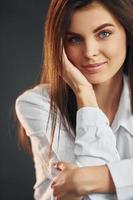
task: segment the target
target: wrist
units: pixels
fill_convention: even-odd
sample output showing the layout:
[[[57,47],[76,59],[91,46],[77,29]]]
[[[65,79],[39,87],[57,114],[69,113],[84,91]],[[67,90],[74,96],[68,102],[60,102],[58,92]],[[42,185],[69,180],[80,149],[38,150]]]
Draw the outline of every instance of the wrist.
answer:
[[[74,170],[73,183],[75,189],[74,189],[78,197],[79,196],[83,196],[93,193],[93,192],[95,188],[95,187],[92,183],[90,176],[88,173],[88,167],[80,167]]]
[[[97,190],[97,192],[104,193],[114,193],[116,191],[114,183],[112,177],[108,168],[107,165],[100,166],[101,170],[100,168],[101,174],[101,182],[99,178],[99,184],[98,184],[99,186]]]
[[[84,196],[89,194],[96,193],[111,193],[115,192],[115,187],[111,176],[108,167],[105,165],[101,165],[103,166],[99,166],[85,167],[77,168],[75,171],[75,177],[74,181],[75,187],[77,191],[77,194],[80,195]],[[79,181],[80,179],[80,183]]]
[[[86,89],[79,91],[74,95],[76,95],[77,105],[79,110],[81,107],[89,106],[92,107],[98,107],[98,106],[97,102],[96,97],[93,90],[91,92],[89,89],[87,90],[88,89],[84,90]]]
[[[113,193],[115,192],[115,188],[110,172],[107,166],[106,165],[102,165],[100,166],[92,167],[92,173],[94,178],[93,179],[93,184],[94,182],[93,188],[93,192],[96,193]],[[94,175],[95,173],[95,177]]]

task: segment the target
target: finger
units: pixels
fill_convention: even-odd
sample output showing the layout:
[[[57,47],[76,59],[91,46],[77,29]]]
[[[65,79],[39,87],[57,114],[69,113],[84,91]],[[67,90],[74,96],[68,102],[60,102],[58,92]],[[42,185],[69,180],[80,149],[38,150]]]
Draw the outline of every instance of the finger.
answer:
[[[64,170],[65,168],[65,163],[63,162],[55,162],[57,163],[53,163],[53,167],[60,171]]]
[[[67,60],[67,56],[64,48],[63,46],[62,59],[62,65],[63,63],[62,73],[60,73],[61,78],[64,74]]]
[[[63,62],[64,64],[67,59],[66,52],[65,54],[65,49],[63,47]]]
[[[60,187],[60,185],[56,184],[52,186],[54,187],[52,188],[53,190],[53,196],[58,199],[59,198],[61,198],[64,194],[64,190],[62,191]]]
[[[57,183],[54,181],[53,181],[51,185],[52,190],[53,189],[55,184]]]

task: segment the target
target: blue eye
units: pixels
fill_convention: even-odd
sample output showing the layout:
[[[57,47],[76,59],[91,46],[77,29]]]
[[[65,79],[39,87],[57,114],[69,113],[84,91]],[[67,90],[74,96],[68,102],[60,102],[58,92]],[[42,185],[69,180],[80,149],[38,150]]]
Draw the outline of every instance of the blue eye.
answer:
[[[102,31],[99,35],[99,37],[104,39],[105,38],[109,37],[111,33],[107,31]]]
[[[75,36],[74,36],[70,38],[69,37],[68,41],[74,44],[77,44],[81,42],[81,39],[79,37]]]

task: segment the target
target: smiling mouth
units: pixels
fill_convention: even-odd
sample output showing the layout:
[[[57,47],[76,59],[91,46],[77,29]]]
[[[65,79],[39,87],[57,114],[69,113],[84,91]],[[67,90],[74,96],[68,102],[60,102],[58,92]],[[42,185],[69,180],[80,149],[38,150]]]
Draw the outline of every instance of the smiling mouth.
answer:
[[[105,66],[103,65],[107,63],[107,61],[104,62],[92,64],[84,65],[81,67],[83,68],[79,68],[83,71],[85,71],[91,74],[96,73],[97,73]]]
[[[106,63],[106,62],[107,61],[103,62],[92,64],[84,65],[81,67],[86,68],[90,68],[95,67],[93,68],[98,67]]]

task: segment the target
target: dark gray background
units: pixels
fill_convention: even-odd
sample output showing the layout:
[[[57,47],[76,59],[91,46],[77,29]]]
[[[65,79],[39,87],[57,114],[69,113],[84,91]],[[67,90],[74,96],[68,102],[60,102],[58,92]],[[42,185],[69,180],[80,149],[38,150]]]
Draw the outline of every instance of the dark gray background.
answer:
[[[42,53],[43,31],[44,21],[47,11],[48,5],[50,1],[42,0],[1,0],[0,3],[0,73],[0,141],[0,200],[33,200],[33,190],[32,188],[35,181],[34,172],[34,168],[32,160],[29,156],[19,147],[15,131],[15,125],[11,118],[10,112],[18,95],[31,86],[35,84],[37,77],[39,73],[42,60]]]

